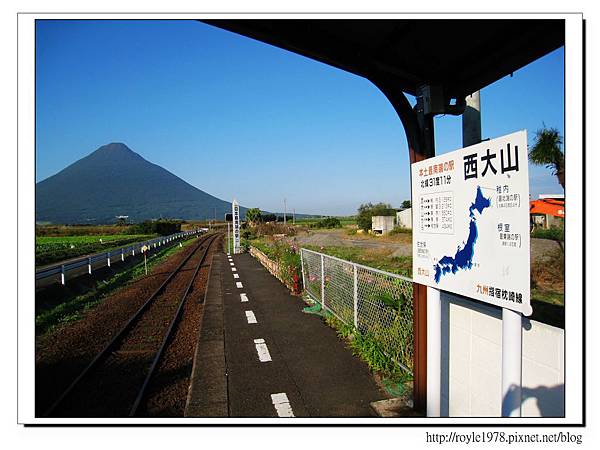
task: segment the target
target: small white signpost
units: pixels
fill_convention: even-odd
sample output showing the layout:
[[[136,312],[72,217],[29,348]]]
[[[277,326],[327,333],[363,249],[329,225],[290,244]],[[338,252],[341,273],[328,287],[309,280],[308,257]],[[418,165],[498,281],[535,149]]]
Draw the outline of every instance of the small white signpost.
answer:
[[[503,395],[507,398],[509,387],[518,384],[520,390],[521,352],[521,314],[531,315],[530,296],[530,234],[527,135],[525,130],[412,164],[411,169],[413,201],[413,278],[415,282],[437,289],[447,291],[498,306],[503,307]],[[439,327],[439,318],[432,310],[437,326],[428,320],[428,341],[430,337],[430,326]],[[442,343],[439,331],[433,329],[433,341]],[[440,349],[434,347],[435,358]],[[437,389],[439,379],[433,379]]]
[[[144,256],[144,260],[145,272],[146,276],[148,274],[147,267],[147,253],[150,247],[146,245],[141,246],[141,250]]]
[[[233,254],[237,254],[241,253],[240,240],[240,225],[239,206],[238,201],[234,199],[232,203],[233,227]]]

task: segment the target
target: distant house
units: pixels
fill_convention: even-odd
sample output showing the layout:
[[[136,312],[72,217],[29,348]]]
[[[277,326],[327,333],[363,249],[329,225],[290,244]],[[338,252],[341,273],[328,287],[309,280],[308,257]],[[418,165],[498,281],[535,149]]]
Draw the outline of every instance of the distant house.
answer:
[[[393,230],[395,223],[395,216],[372,216],[372,230],[374,234],[386,234]]]
[[[538,200],[530,201],[530,215],[532,226],[548,229],[552,227],[560,227],[564,226],[565,212],[565,203],[564,196],[554,195],[548,195],[542,194]]]
[[[396,224],[400,227],[406,228],[408,229],[412,229],[412,208],[408,208],[397,212],[396,217]]]
[[[129,218],[129,216],[127,215],[118,215],[120,216],[116,216],[117,222],[117,224],[122,225],[126,224]]]

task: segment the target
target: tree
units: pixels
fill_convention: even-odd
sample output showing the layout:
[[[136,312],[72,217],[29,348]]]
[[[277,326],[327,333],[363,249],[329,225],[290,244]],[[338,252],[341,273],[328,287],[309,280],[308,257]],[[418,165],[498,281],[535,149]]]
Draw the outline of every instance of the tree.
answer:
[[[409,200],[404,200],[401,205],[402,210],[403,209],[407,209],[411,208],[411,201]]]
[[[565,184],[565,168],[564,153],[562,147],[562,137],[556,128],[548,128],[544,127],[536,131],[535,141],[529,152],[529,159],[533,164],[540,165],[545,165],[547,168],[552,169],[553,175],[557,177],[560,184],[564,190]]]
[[[372,216],[395,216],[396,210],[391,207],[391,205],[383,203],[379,203],[374,205],[370,202],[365,204],[361,204],[358,209],[357,222],[358,227],[366,231],[372,229]]]
[[[254,224],[261,221],[262,217],[261,210],[258,208],[251,208],[246,211],[246,213],[245,217],[247,222],[251,224]]]

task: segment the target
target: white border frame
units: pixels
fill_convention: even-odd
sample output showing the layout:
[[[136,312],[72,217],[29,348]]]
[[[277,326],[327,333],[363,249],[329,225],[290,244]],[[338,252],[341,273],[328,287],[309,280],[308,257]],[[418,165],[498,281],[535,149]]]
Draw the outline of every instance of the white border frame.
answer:
[[[499,418],[463,418],[335,419],[310,419],[296,418],[293,422],[267,418],[245,419],[66,419],[43,419],[34,417],[34,392],[35,348],[33,316],[35,292],[33,283],[34,265],[34,204],[35,131],[34,24],[36,19],[143,19],[262,18],[355,18],[366,17],[370,19],[381,18],[415,19],[460,18],[458,14],[325,14],[230,14],[214,13],[192,14],[165,13],[139,14],[109,14],[21,13],[18,17],[18,221],[19,228],[18,241],[19,258],[18,263],[18,353],[18,422],[29,424],[224,424],[332,424],[407,425],[426,424],[430,426],[441,425],[476,424],[499,425]],[[539,418],[501,419],[502,426],[514,424],[581,424],[583,387],[582,382],[582,308],[583,288],[582,283],[583,265],[579,249],[583,248],[582,224],[583,208],[583,194],[579,170],[582,166],[583,156],[577,149],[583,149],[582,82],[582,14],[506,14],[464,14],[470,19],[501,18],[520,19],[550,18],[565,19],[565,139],[567,174],[567,194],[569,213],[566,218],[566,296],[571,300],[566,310],[565,331],[565,374],[566,418]]]

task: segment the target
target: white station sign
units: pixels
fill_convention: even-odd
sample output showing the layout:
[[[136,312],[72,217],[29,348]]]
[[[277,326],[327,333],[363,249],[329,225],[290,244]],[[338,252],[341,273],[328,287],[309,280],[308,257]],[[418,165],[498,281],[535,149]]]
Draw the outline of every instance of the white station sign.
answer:
[[[241,253],[240,238],[240,225],[239,206],[238,201],[234,199],[232,203],[233,228],[233,253],[237,254]]]
[[[530,315],[532,311],[530,304],[530,236],[527,134],[525,130],[412,164],[411,169],[413,203],[413,278],[415,282]]]

